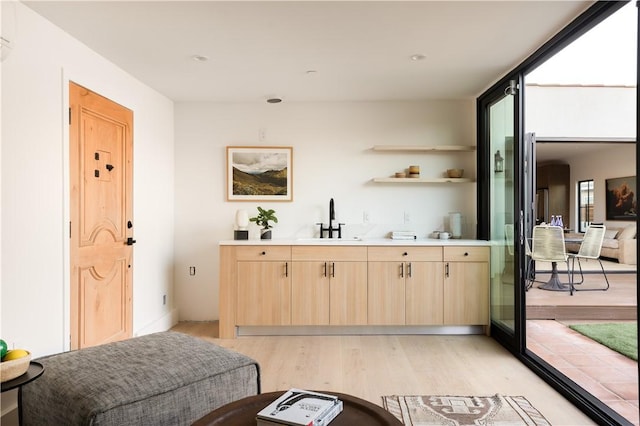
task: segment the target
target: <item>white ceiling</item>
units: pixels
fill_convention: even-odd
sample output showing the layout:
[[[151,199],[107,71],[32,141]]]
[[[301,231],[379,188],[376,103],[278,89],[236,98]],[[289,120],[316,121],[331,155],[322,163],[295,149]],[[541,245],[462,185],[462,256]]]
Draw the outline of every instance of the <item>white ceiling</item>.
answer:
[[[359,101],[475,98],[507,72],[517,65],[594,2],[592,1],[317,1],[228,1],[143,1],[139,2],[93,1],[26,1],[25,4],[143,82],[176,101],[256,102],[278,96],[286,102],[303,101]],[[194,54],[210,58],[205,63],[192,60]],[[425,55],[424,61],[411,61],[413,54]]]

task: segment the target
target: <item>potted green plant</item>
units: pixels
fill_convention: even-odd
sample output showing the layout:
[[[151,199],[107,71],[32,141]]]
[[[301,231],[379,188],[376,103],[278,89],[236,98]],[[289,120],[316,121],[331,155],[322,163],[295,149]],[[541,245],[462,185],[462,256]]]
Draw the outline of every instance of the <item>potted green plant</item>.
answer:
[[[258,215],[249,219],[251,221],[262,227],[261,232],[261,239],[272,239],[272,233],[270,229],[273,226],[269,223],[272,222],[276,223],[279,221],[275,215],[275,210],[272,209],[266,210],[258,206]]]

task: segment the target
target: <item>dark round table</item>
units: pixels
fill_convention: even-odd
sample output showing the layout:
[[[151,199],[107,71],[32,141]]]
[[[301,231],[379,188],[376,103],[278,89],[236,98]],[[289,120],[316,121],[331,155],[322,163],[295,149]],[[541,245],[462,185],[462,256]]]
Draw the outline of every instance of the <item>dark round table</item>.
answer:
[[[285,391],[277,391],[248,397],[223,406],[213,411],[194,423],[193,426],[255,426],[257,413],[283,394]],[[402,423],[386,410],[379,406],[367,401],[350,395],[328,391],[317,391],[336,396],[344,403],[343,411],[329,424],[333,426],[376,425],[402,425]]]
[[[22,386],[33,381],[42,375],[44,371],[43,365],[38,362],[31,361],[28,370],[23,374],[14,379],[1,383],[1,393],[18,388],[18,421],[21,426],[22,422]]]

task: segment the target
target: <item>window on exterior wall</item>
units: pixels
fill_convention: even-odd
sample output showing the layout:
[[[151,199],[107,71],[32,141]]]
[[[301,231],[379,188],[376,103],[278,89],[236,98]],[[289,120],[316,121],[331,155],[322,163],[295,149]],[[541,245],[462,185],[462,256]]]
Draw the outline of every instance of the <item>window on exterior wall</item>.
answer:
[[[593,221],[594,203],[594,180],[584,180],[578,182],[578,221],[579,227],[578,232],[585,232],[587,228]]]

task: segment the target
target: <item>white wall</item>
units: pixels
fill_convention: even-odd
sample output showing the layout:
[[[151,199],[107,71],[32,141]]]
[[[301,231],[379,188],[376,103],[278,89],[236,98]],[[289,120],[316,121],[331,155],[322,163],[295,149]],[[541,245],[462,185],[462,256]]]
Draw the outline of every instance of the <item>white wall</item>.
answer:
[[[475,152],[420,154],[372,152],[373,145],[475,145],[475,100],[457,101],[343,103],[237,104],[176,103],[176,215],[175,276],[176,298],[181,320],[210,320],[218,318],[219,241],[232,239],[236,209],[244,208],[254,217],[258,206],[275,209],[279,222],[274,230],[274,238],[311,237],[317,230],[316,222],[328,222],[329,199],[334,197],[337,220],[346,223],[345,236],[380,237],[393,230],[410,228],[423,237],[435,229],[442,229],[448,212],[461,211],[466,219],[465,236],[475,237],[476,183],[450,185],[434,184],[380,184],[371,182],[372,177],[386,177],[413,164],[420,165],[422,177],[441,177],[447,168],[463,167],[467,176],[475,177]],[[293,202],[226,202],[226,150],[228,146],[293,146]],[[196,276],[188,276],[188,266],[196,266]],[[370,214],[370,223],[363,224],[363,212]],[[255,224],[250,238],[258,238]],[[404,224],[405,211],[411,223]],[[261,140],[261,129],[265,137]]]
[[[535,131],[537,138],[564,139],[569,141],[584,138],[617,140],[615,139],[633,140],[636,136],[636,88],[624,86],[536,85],[526,85],[526,131]],[[577,154],[561,162],[570,165],[570,198],[571,226],[577,228],[578,219],[577,206],[577,183],[583,180],[594,180],[594,223],[603,222],[609,226],[620,226],[626,223],[619,221],[606,222],[606,189],[605,180],[618,177],[635,176],[636,165],[635,144],[603,144],[601,149],[583,154]]]
[[[173,103],[101,57],[18,2],[16,8],[16,40],[14,49],[2,64],[2,217],[1,334],[11,347],[24,347],[39,356],[69,349],[69,308],[68,223],[69,219],[68,158],[68,126],[65,122],[68,105],[68,81],[72,80],[134,110],[134,231],[138,243],[134,248],[133,330],[136,335],[170,327],[173,298],[173,248],[174,154]],[[169,304],[162,306],[162,294],[168,294]]]
[[[604,223],[608,226],[619,227],[624,226],[630,222],[624,221],[606,221],[606,189],[605,180],[607,179],[631,176],[636,176],[636,149],[634,144],[611,144],[597,152],[575,157],[570,162],[570,182],[571,196],[570,211],[574,214],[571,223],[578,224],[577,211],[577,185],[578,181],[594,179],[594,214],[593,223]]]
[[[526,131],[535,131],[537,138],[634,138],[636,131],[636,88],[628,86],[609,86],[551,85],[547,86],[527,84],[525,93],[526,109]]]

